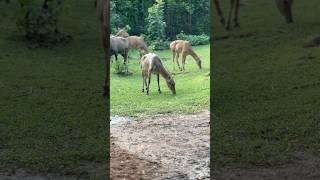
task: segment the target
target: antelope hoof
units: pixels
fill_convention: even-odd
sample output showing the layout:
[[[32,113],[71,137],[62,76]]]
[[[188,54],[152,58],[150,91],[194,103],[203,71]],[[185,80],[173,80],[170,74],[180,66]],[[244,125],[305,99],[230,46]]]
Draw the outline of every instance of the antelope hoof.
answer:
[[[161,90],[158,90],[159,94],[161,94]]]
[[[142,89],[142,93],[144,93],[144,89]]]

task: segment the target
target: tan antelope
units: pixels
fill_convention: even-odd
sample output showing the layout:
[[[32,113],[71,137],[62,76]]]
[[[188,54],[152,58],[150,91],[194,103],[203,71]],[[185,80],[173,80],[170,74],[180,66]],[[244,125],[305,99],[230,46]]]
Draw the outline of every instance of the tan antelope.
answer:
[[[115,35],[118,36],[123,37],[128,39],[129,43],[129,49],[135,49],[139,51],[140,58],[145,54],[149,53],[149,52],[148,48],[146,44],[142,38],[137,36],[130,36],[126,31],[124,27],[123,29],[119,29],[118,33]]]
[[[118,29],[118,31],[116,35],[117,36],[124,37],[125,38],[129,37],[129,35],[126,30],[125,28],[121,28],[123,29]]]
[[[160,59],[156,54],[152,53],[149,53],[145,55],[140,59],[140,65],[142,73],[142,92],[144,92],[144,86],[146,86],[146,93],[149,94],[151,78],[152,73],[157,75],[158,90],[159,94],[161,93],[160,86],[160,74],[166,81],[167,85],[174,95],[175,94],[176,94],[175,86],[175,82],[173,78],[170,73],[166,70],[162,63]]]
[[[107,96],[108,99],[110,96],[109,91],[109,87],[110,67],[110,63],[108,59],[109,57],[109,41],[107,38],[110,36],[107,34],[111,33],[109,31],[109,0],[98,0],[96,3],[97,15],[100,23],[101,33],[101,38],[102,46],[104,51],[105,69],[105,79],[103,96]]]
[[[201,60],[196,53],[195,53],[190,44],[188,41],[178,40],[176,40],[170,43],[170,50],[172,51],[173,57],[173,70],[175,70],[175,60],[176,58],[176,62],[180,70],[183,71],[185,70],[185,65],[186,57],[189,55],[191,55],[196,62],[200,70],[202,68],[201,63],[202,65],[202,61]],[[182,63],[180,67],[179,61],[179,57],[181,53],[182,59]]]
[[[230,0],[230,7],[227,22],[226,22],[222,12],[220,4],[220,0],[214,0],[215,5],[218,15],[219,15],[221,24],[223,24],[227,30],[229,30],[231,25],[231,21],[233,17],[234,25],[234,27],[238,27],[239,25],[238,20],[239,12],[240,0]],[[285,18],[287,23],[289,23],[293,22],[292,12],[291,8],[293,3],[293,0],[275,0],[277,7],[280,12]],[[232,18],[232,14],[234,13],[234,15]]]

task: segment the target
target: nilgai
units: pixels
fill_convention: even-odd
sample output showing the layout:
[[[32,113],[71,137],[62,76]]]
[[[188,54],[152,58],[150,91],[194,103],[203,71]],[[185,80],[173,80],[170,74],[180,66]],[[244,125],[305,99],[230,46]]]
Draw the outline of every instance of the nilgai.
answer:
[[[145,55],[140,59],[140,65],[142,73],[142,92],[144,92],[144,88],[146,85],[146,93],[149,94],[150,87],[151,75],[152,73],[157,75],[158,88],[158,92],[161,93],[160,86],[160,74],[166,81],[167,85],[174,95],[175,94],[176,94],[175,86],[175,82],[172,76],[165,68],[162,63],[160,59],[156,54],[152,53],[149,53]]]
[[[123,28],[124,29],[120,29],[116,35],[117,36],[127,38],[129,42],[129,50],[134,49],[138,50],[140,55],[139,59],[140,58],[145,54],[149,53],[149,52],[148,48],[146,44],[142,38],[137,36],[131,36],[127,33],[125,29]]]
[[[202,67],[202,61],[194,51],[191,46],[191,44],[187,41],[180,40],[176,40],[170,43],[170,48],[172,52],[173,56],[173,70],[175,70],[175,58],[180,70],[183,71],[185,70],[185,65],[186,57],[189,55],[191,55],[196,62],[200,70]],[[182,64],[180,67],[179,61],[179,57],[181,53],[182,57]]]
[[[122,55],[124,59],[124,64],[128,63],[127,62],[128,57],[128,53],[129,47],[128,49],[129,44],[128,40],[126,38],[114,36],[112,34],[110,37],[110,56],[114,55],[117,62],[118,58],[118,53]]]

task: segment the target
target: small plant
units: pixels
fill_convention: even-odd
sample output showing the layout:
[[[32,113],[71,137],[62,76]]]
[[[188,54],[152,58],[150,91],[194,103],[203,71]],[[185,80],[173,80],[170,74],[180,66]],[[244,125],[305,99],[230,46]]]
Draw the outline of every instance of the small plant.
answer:
[[[122,61],[118,60],[119,61],[114,61],[113,65],[114,71],[115,74],[124,75],[129,75],[130,73],[128,71],[128,63],[124,64],[123,63]]]
[[[71,39],[70,35],[60,32],[58,28],[58,19],[63,9],[64,0],[44,0],[41,4],[39,1],[31,0],[19,0],[20,6],[20,10],[18,14],[17,25],[21,32],[23,32],[24,36],[27,41],[31,43],[35,46],[47,46],[54,45],[67,42]]]
[[[198,35],[189,35],[185,34],[182,30],[181,33],[177,34],[176,37],[178,39],[182,40],[189,41],[191,45],[195,46],[196,45],[202,45],[209,44],[210,37],[209,36],[204,34]]]

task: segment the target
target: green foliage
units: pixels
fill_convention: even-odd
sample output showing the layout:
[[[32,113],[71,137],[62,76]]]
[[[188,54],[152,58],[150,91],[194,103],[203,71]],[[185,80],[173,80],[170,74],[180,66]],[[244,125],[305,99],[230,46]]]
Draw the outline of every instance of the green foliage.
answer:
[[[177,39],[189,41],[191,45],[195,46],[196,45],[202,45],[209,44],[210,37],[209,36],[204,34],[198,35],[189,35],[185,34],[183,31],[177,35]]]
[[[153,50],[164,50],[169,48],[169,42],[166,40],[161,39],[157,39],[151,42],[149,48]]]
[[[117,74],[124,74],[126,73],[128,69],[128,65],[127,64],[123,64],[123,61],[120,60],[116,61],[114,59],[114,63],[113,61],[112,65],[114,69],[114,72]]]
[[[164,1],[162,0],[156,0],[156,2],[153,6],[148,9],[148,17],[146,18],[147,24],[147,32],[150,39],[155,40],[160,39],[164,39],[165,37],[165,30],[166,24],[164,21]]]
[[[26,40],[37,46],[47,46],[64,42],[68,42],[71,38],[71,36],[60,32],[57,25],[59,17],[63,9],[64,0],[45,0],[41,2],[34,0],[19,0],[21,7],[19,13],[18,12],[17,25],[18,27],[25,36]]]
[[[10,0],[0,0],[0,3],[4,1],[5,3],[9,4],[10,2]]]
[[[160,50],[167,49],[168,45],[167,46],[167,42],[165,39],[165,30],[166,24],[164,21],[164,6],[165,4],[163,0],[156,0],[156,2],[153,6],[148,9],[148,17],[146,18],[147,24],[147,34],[148,38],[151,42],[151,49],[158,50]]]
[[[114,1],[110,1],[110,10],[111,14],[110,19],[111,33],[115,34],[117,31],[117,26],[118,28],[121,24],[122,19],[121,18],[119,14],[117,13],[116,8],[116,3]]]
[[[163,18],[162,22],[166,22],[165,30],[165,39],[174,39],[177,34],[183,31],[189,34],[209,34],[209,15],[210,1],[206,0],[190,0],[186,1],[176,0],[166,0],[163,6]],[[148,9],[153,6],[157,2],[154,0],[132,0],[128,1],[118,0],[112,0],[110,1],[116,5],[114,7],[111,11],[111,20],[113,18],[119,17],[121,21],[117,21],[117,24],[111,23],[112,28],[125,27],[123,26],[128,25],[133,28],[127,33],[134,35],[147,34],[147,28],[148,21],[146,20],[149,15]]]

